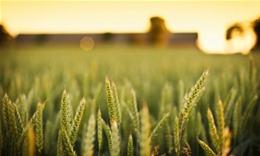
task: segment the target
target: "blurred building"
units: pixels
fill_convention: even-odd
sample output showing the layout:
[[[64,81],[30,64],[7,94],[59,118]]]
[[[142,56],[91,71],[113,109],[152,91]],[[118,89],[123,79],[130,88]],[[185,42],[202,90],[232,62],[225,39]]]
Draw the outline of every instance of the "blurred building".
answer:
[[[146,33],[100,33],[94,34],[88,33],[90,34],[21,34],[16,37],[15,40],[16,45],[41,45],[46,44],[50,45],[67,44],[75,45],[79,44],[82,39],[82,38],[87,37],[92,38],[96,46],[97,45],[107,44],[124,45],[131,45],[142,46],[149,45],[149,35]],[[168,47],[188,47],[186,46],[196,47],[196,40],[198,36],[199,35],[195,32],[193,33],[171,33],[169,34],[168,43]]]

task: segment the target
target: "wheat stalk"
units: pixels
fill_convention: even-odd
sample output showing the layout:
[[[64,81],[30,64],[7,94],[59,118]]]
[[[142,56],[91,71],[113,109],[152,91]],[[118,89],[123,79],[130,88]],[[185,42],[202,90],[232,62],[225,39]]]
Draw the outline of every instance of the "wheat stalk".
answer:
[[[184,97],[183,106],[181,112],[181,113],[183,117],[186,121],[188,120],[192,110],[195,105],[195,103],[197,99],[201,93],[201,92],[203,89],[204,84],[209,74],[209,71],[207,70],[205,71],[204,71],[202,75],[196,83],[194,87],[192,87],[188,95],[186,95],[185,99]]]
[[[130,134],[129,137],[128,142],[127,155],[128,156],[133,156],[133,151],[134,153],[133,149],[134,151],[133,142],[132,134]]]
[[[151,133],[150,140],[150,144],[153,146],[154,141],[159,132],[166,123],[169,116],[169,113],[165,113],[167,114],[164,114],[163,118],[162,118]]]
[[[82,118],[85,108],[86,102],[84,98],[81,100],[76,112],[72,125],[72,128],[70,134],[70,141],[72,146],[74,145],[77,137],[77,135],[79,128]]]
[[[121,114],[121,109],[118,96],[117,91],[117,90],[116,86],[114,82],[112,82],[112,89],[114,100],[114,106],[116,113],[117,122],[120,126],[122,115]]]
[[[36,146],[38,149],[38,150],[40,154],[43,148],[43,128],[42,113],[44,108],[44,104],[43,104],[39,102],[37,106],[36,115],[35,123],[36,131]]]
[[[52,137],[52,129],[53,125],[51,121],[47,120],[46,123],[44,137],[44,149],[46,154],[48,154],[50,149],[51,143],[50,137],[51,139]]]
[[[134,89],[131,89],[132,100],[131,103],[132,113],[131,113],[133,116],[133,124],[134,130],[135,128],[138,132],[140,123],[139,118],[137,104],[136,99],[136,95]]]
[[[166,141],[166,145],[168,149],[168,152],[170,155],[173,149],[173,144],[172,140],[171,129],[169,123],[170,122],[166,122],[164,130],[164,134]]]
[[[151,150],[150,143],[150,126],[151,128],[150,124],[149,113],[148,109],[146,105],[144,105],[141,111],[141,118],[140,116],[141,120],[140,119],[141,126],[139,139],[140,143],[140,156],[146,156],[150,155],[150,148]]]
[[[82,155],[85,156],[92,156],[94,152],[93,150],[94,146],[95,136],[96,130],[95,132],[96,124],[95,116],[92,114],[90,117],[88,122],[87,131],[83,139],[83,150]]]
[[[107,99],[108,107],[108,112],[110,120],[110,123],[114,123],[112,122],[117,121],[117,113],[116,113],[114,101],[115,101],[114,99],[112,90],[110,82],[107,76],[106,76],[105,80],[106,90]]]
[[[180,140],[178,139],[180,139],[179,135],[180,131],[179,126],[179,120],[176,116],[175,119],[173,132],[175,133],[173,134],[174,140],[175,152],[178,153],[180,152]]]
[[[201,140],[200,141],[197,137],[197,140],[200,145],[206,153],[207,156],[217,156],[214,152],[206,143]]]
[[[11,124],[10,122],[11,118],[10,120],[11,115],[8,113],[11,111],[9,111],[11,103],[11,101],[9,99],[7,94],[5,94],[3,100],[3,110],[2,108],[3,114],[4,126],[7,133],[9,133],[10,128],[11,128],[10,124]]]
[[[215,125],[214,118],[210,109],[207,110],[207,115],[208,123],[209,127],[210,137],[214,146],[217,152],[218,150],[219,152],[220,147],[219,146],[219,138],[216,126]]]
[[[207,68],[207,70],[203,72],[203,73],[197,81],[196,83],[191,89],[188,95],[187,93],[184,98],[182,107],[181,112],[179,116],[179,140],[179,145],[178,143],[179,147],[182,141],[183,132],[186,125],[188,121],[191,114],[191,112],[195,106],[199,96],[200,96],[203,90],[204,85],[207,78],[209,74],[209,70]],[[177,150],[177,155],[180,155],[180,146]]]
[[[233,104],[236,98],[238,90],[237,92],[237,89],[233,88],[232,88],[224,103],[224,107],[223,105],[225,112],[225,118],[224,116],[226,125],[230,125],[231,117],[231,116],[233,112],[233,110],[234,104]]]
[[[219,100],[217,104],[217,128],[219,139],[219,155],[221,155],[222,147],[223,149],[224,139],[223,137],[224,133],[225,122],[224,115],[224,111],[222,103],[223,102],[219,99]]]
[[[103,141],[102,126],[102,117],[101,112],[99,107],[97,115],[97,131],[98,139],[98,143],[99,153],[101,150]]]
[[[62,141],[64,144],[66,152],[69,156],[76,156],[76,152],[73,150],[73,145],[72,147],[71,143],[69,139],[69,136],[68,136],[66,131],[62,126],[61,131],[62,137]]]
[[[199,136],[201,134],[202,128],[201,116],[200,112],[197,112],[197,117],[196,118],[197,122],[196,127],[196,136]]]
[[[68,124],[69,119],[67,118],[69,118],[68,113],[69,115],[68,111],[68,107],[67,94],[66,90],[64,88],[64,90],[62,94],[61,109],[61,120],[60,118],[61,122],[61,127],[64,127],[64,131],[65,130],[69,132],[70,127],[69,126],[69,122]]]
[[[111,134],[112,146],[111,150],[112,149],[110,154],[112,155],[110,156],[119,156],[120,154],[120,138],[118,128],[117,122],[115,120],[111,125]]]
[[[241,108],[242,110],[241,106],[242,108],[241,99],[240,97],[236,102],[234,107],[233,120],[233,134],[234,138],[237,138],[239,134],[238,134],[241,124],[239,124],[241,120],[242,116],[242,112]]]
[[[57,147],[57,156],[63,156],[64,154],[64,150],[62,140],[63,140],[62,135],[61,129],[58,134]]]
[[[28,153],[25,155],[30,156],[34,156],[35,154],[35,134],[33,130],[33,126],[31,124],[28,128],[27,132],[28,146]],[[37,142],[37,137],[36,140]],[[37,146],[37,143],[36,144]]]
[[[239,133],[243,132],[246,127],[246,125],[248,121],[249,117],[250,119],[251,113],[252,113],[256,103],[257,103],[258,95],[255,95],[251,100],[249,104],[248,104],[244,113],[243,114],[242,120],[241,123],[241,132],[239,132]]]
[[[102,118],[101,122],[102,120],[102,127],[105,132],[106,135],[108,140],[108,147],[111,155],[112,147],[112,139],[110,127],[106,124],[104,120]]]
[[[19,111],[15,103],[13,104],[14,116],[16,124],[15,122],[15,124],[17,128],[18,132],[18,135],[21,135],[23,131],[23,126],[22,119],[21,119]]]

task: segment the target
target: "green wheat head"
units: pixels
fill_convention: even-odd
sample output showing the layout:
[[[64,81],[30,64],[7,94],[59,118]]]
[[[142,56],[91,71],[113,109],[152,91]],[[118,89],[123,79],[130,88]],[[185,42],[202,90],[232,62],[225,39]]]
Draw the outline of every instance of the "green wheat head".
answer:
[[[82,155],[85,156],[92,156],[94,152],[93,149],[94,151],[94,145],[95,137],[96,129],[95,131],[96,125],[96,120],[94,115],[92,114],[89,119],[86,133],[84,136],[83,141],[83,148]]]
[[[72,128],[70,134],[70,141],[72,145],[74,145],[77,137],[77,135],[79,128],[82,118],[85,108],[86,104],[86,100],[83,98],[80,102],[80,103],[77,110],[72,124]]]
[[[77,155],[73,148],[73,146],[72,146],[70,141],[69,138],[69,137],[65,129],[63,127],[61,128],[62,142],[64,146],[65,150],[65,152],[70,156],[75,156]]]
[[[116,86],[114,82],[112,82],[112,89],[114,100],[114,107],[116,112],[116,116],[118,124],[120,125],[122,116],[121,113],[121,107],[119,101],[117,90]]]
[[[221,154],[221,153],[225,139],[224,141],[224,130],[225,126],[224,111],[222,102],[219,98],[219,100],[217,104],[217,128],[219,139],[219,154]]]
[[[214,118],[210,109],[208,109],[207,114],[207,116],[209,128],[210,137],[212,141],[213,145],[217,152],[218,150],[219,152],[220,147],[219,146],[219,138],[216,126],[214,120]]]
[[[107,97],[108,109],[109,119],[110,117],[110,123],[114,123],[112,122],[117,121],[117,114],[115,105],[114,101],[115,102],[111,86],[110,82],[107,76],[106,76],[105,80],[106,92]]]
[[[117,123],[115,120],[111,125],[111,139],[112,143],[111,154],[110,152],[111,156],[119,156],[120,154],[120,136]]]
[[[64,127],[64,130],[67,131],[68,134],[70,128],[69,123],[69,118],[68,113],[69,115],[68,108],[67,93],[65,89],[64,90],[62,94],[61,107],[61,120],[60,118],[61,122],[61,127]]]
[[[99,153],[101,151],[103,142],[103,138],[102,127],[102,117],[100,108],[98,109],[97,118],[97,131],[98,139],[98,143]]]
[[[133,152],[134,152],[133,141],[132,134],[130,134],[128,140],[127,152],[127,156],[133,156],[134,155]]]
[[[156,126],[151,133],[150,140],[151,145],[153,146],[153,145],[155,141],[156,137],[163,128],[163,125],[164,127],[166,123],[169,116],[169,113],[166,113],[159,122]]]
[[[197,138],[197,140],[200,145],[206,153],[207,156],[217,156],[214,152],[206,143],[202,141]]]
[[[43,104],[39,102],[37,106],[36,115],[35,123],[36,131],[36,146],[39,152],[40,154],[43,148],[43,128],[42,113],[44,108],[44,104]]]
[[[130,109],[132,113],[131,113],[133,117],[133,125],[134,129],[138,131],[139,130],[139,126],[140,122],[139,119],[138,108],[136,99],[136,95],[134,89],[132,89],[131,92],[132,98],[131,105],[131,109]]]
[[[181,112],[181,113],[183,117],[186,121],[188,120],[192,110],[196,103],[195,103],[197,99],[200,95],[203,89],[203,87],[207,78],[209,74],[209,70],[205,70],[207,71],[204,71],[202,75],[196,83],[195,86],[192,87],[188,95],[186,95],[183,102],[183,106]]]
[[[144,105],[141,111],[140,118],[141,119],[140,122],[141,125],[140,130],[140,134],[139,138],[140,144],[140,156],[146,156],[150,155],[151,150],[150,143],[150,127],[151,129],[150,121],[150,117],[148,109],[149,108],[145,105]]]
[[[101,123],[102,121],[102,127],[105,132],[105,133],[107,137],[108,143],[108,148],[111,155],[112,152],[112,138],[111,131],[110,127],[106,124],[104,120],[102,118]]]
[[[180,152],[180,142],[179,138],[180,140],[179,134],[180,136],[179,121],[178,117],[175,117],[174,126],[173,131],[174,133],[173,134],[174,140],[175,152],[178,153]]]

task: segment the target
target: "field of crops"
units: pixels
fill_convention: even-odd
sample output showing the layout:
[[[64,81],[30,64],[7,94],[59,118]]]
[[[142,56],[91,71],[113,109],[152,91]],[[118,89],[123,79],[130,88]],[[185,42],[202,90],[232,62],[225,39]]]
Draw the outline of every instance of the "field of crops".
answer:
[[[1,49],[0,56],[0,123],[0,156],[31,155],[69,155],[132,156],[167,155],[171,156],[192,155],[198,156],[205,155],[222,155],[251,156],[260,155],[260,56],[260,52],[255,52],[250,55],[206,55],[196,49],[189,48],[183,49],[157,49],[141,47],[123,47],[107,46],[96,47],[91,51],[85,52],[78,48],[71,46],[44,46],[40,47],[26,47]]]

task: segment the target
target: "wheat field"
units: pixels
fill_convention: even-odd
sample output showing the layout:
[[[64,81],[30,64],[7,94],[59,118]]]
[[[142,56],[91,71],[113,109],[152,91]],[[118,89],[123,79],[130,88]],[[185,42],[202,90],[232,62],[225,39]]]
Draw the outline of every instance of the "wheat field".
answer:
[[[250,55],[206,55],[196,49],[189,48],[181,49],[176,48],[156,49],[144,47],[112,46],[95,47],[91,52],[84,52],[76,47],[65,45],[66,46],[18,47],[13,47],[1,50],[0,75],[0,97],[2,101],[0,105],[0,155],[7,156],[61,155],[104,156],[177,156],[192,155],[199,156],[203,155],[222,156],[228,155],[243,156],[254,156],[260,154],[260,73],[260,53],[256,51]]]

